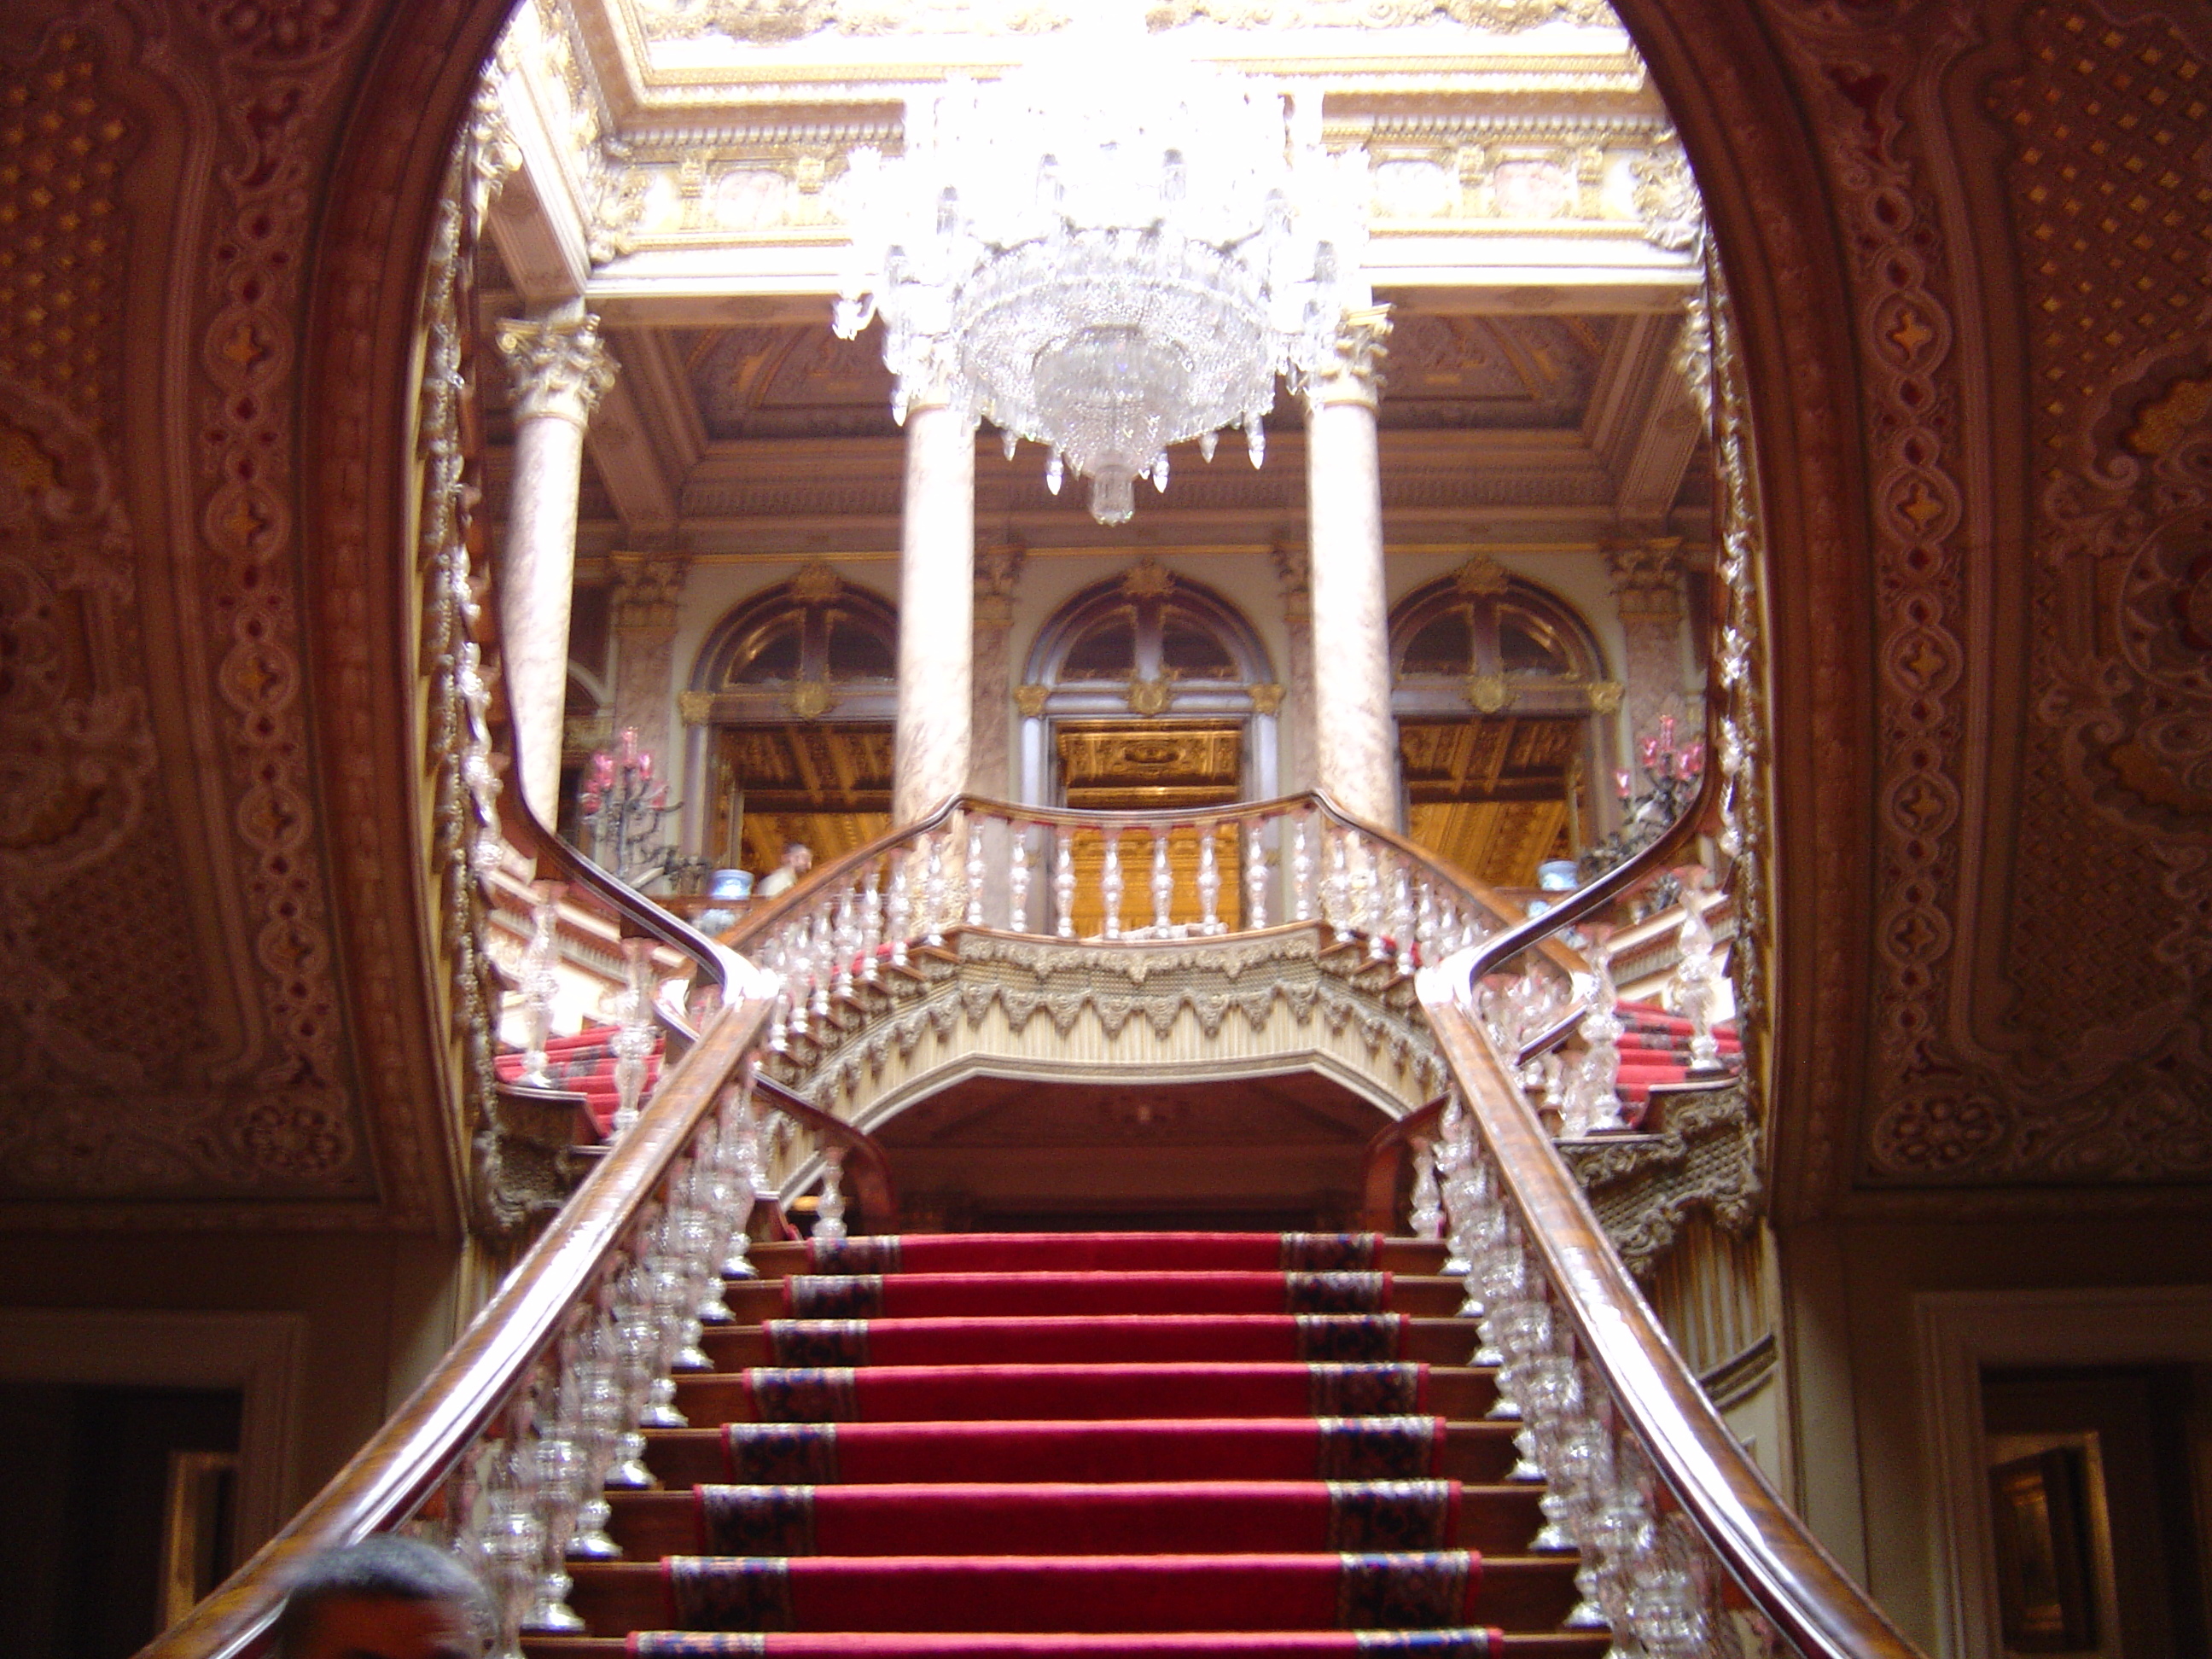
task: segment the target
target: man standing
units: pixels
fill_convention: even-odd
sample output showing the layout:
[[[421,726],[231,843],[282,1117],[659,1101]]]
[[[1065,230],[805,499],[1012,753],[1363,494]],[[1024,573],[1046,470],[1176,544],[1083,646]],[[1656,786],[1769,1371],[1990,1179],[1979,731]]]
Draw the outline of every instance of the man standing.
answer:
[[[789,841],[784,846],[781,863],[762,881],[757,890],[757,896],[764,900],[775,898],[787,891],[812,868],[813,858],[810,847],[796,841]]]
[[[273,1626],[275,1659],[480,1659],[491,1628],[490,1607],[483,1589],[453,1554],[415,1539],[398,1534],[379,1534],[313,1557],[295,1577]]]

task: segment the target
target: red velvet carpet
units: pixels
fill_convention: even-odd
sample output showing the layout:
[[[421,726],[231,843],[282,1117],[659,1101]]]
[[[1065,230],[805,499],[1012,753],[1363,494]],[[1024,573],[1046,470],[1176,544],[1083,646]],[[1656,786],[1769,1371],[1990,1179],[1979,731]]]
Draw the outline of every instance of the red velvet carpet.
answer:
[[[782,1318],[742,1340],[779,1363],[679,1381],[692,1431],[654,1431],[647,1456],[661,1468],[716,1425],[724,1475],[679,1490],[614,1493],[619,1562],[572,1562],[574,1606],[592,1635],[530,1642],[540,1659],[612,1650],[811,1659],[1337,1659],[1395,1653],[1414,1659],[1596,1658],[1606,1638],[1557,1631],[1573,1599],[1573,1559],[1515,1553],[1535,1528],[1534,1489],[1474,1486],[1450,1474],[1461,1441],[1431,1402],[1480,1417],[1476,1374],[1401,1361],[1407,1327],[1375,1239],[1188,1234],[911,1237],[814,1247],[808,1273],[785,1281]],[[1416,1276],[1426,1304],[1445,1287]],[[1508,1550],[1486,1559],[1474,1540]]]

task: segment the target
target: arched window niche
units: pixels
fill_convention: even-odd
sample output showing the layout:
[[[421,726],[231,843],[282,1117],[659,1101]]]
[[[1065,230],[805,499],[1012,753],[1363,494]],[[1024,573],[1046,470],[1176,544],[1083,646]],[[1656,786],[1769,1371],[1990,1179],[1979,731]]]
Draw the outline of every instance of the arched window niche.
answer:
[[[1116,810],[1188,810],[1273,796],[1279,788],[1278,720],[1283,691],[1264,643],[1244,614],[1223,595],[1146,557],[1122,574],[1080,589],[1038,630],[1015,696],[1022,718],[1020,793],[1023,803]]]
[[[710,859],[762,872],[775,866],[785,841],[803,841],[822,860],[854,849],[889,828],[898,623],[892,603],[817,561],[736,605],[708,634],[697,655],[680,710],[690,732],[702,842]]]
[[[1504,887],[1532,886],[1544,859],[1572,857],[1602,830],[1608,792],[1591,786],[1617,748],[1623,690],[1593,629],[1574,606],[1554,592],[1479,554],[1456,570],[1413,589],[1392,610],[1390,653],[1409,836],[1479,877]]]

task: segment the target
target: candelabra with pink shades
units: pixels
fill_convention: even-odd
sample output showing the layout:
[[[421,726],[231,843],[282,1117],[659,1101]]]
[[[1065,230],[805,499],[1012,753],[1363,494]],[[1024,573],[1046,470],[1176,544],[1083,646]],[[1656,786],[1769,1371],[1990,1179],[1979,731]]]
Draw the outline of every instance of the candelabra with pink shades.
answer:
[[[1660,716],[1656,730],[1641,739],[1635,750],[1643,778],[1640,790],[1635,775],[1626,768],[1614,771],[1615,791],[1622,806],[1622,826],[1581,856],[1578,873],[1585,883],[1612,869],[1658,838],[1686,810],[1695,796],[1705,763],[1705,744],[1702,736],[1678,742],[1679,724],[1672,714]]]
[[[596,860],[625,883],[641,888],[654,880],[687,876],[705,861],[679,855],[663,830],[664,823],[682,806],[669,800],[669,783],[654,776],[654,756],[639,746],[636,729],[625,726],[612,749],[599,750],[591,757],[580,793],[580,817],[592,838]]]

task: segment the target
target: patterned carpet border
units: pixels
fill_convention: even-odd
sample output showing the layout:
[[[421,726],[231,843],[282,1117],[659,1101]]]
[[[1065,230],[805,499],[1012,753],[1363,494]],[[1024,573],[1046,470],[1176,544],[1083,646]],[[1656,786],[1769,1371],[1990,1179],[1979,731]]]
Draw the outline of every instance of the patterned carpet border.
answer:
[[[725,1457],[731,1482],[750,1485],[830,1485],[839,1481],[836,1425],[830,1422],[765,1422],[727,1425],[724,1430]]]
[[[1406,1324],[1402,1316],[1390,1313],[1366,1314],[1301,1314],[1295,1316],[1298,1359],[1309,1363],[1392,1363],[1399,1358]]]
[[[1381,1237],[1374,1233],[1340,1234],[1287,1233],[1281,1236],[1279,1262],[1285,1273],[1325,1273],[1364,1271],[1373,1269],[1380,1258]]]
[[[882,1316],[884,1284],[881,1274],[820,1274],[797,1276],[785,1280],[787,1310],[794,1318],[810,1320],[860,1320]]]
[[[811,1368],[863,1366],[868,1364],[868,1322],[859,1319],[776,1319],[763,1322],[771,1353],[778,1366]]]
[[[1337,1620],[1339,1629],[1381,1631],[1458,1627],[1462,1624],[1475,1557],[1466,1550],[1415,1553],[1344,1554],[1340,1560]]]
[[[1309,1411],[1316,1418],[1393,1417],[1416,1414],[1420,1410],[1424,1366],[1407,1364],[1322,1364],[1309,1365]]]
[[[664,1571],[673,1626],[683,1630],[789,1631],[794,1623],[787,1564],[781,1559],[673,1556],[664,1559]]]
[[[763,1422],[798,1423],[856,1422],[860,1415],[854,1371],[849,1367],[805,1368],[754,1368],[746,1372],[748,1388],[757,1415]]]
[[[1427,1553],[1449,1548],[1455,1501],[1454,1482],[1437,1479],[1329,1483],[1330,1510],[1326,1548],[1340,1553]]]
[[[1413,1415],[1375,1415],[1321,1419],[1315,1478],[1334,1482],[1419,1479],[1431,1474],[1443,1425],[1434,1417]]]
[[[1307,1315],[1376,1313],[1385,1310],[1389,1298],[1389,1275],[1380,1273],[1359,1272],[1294,1273],[1285,1273],[1285,1312]]]
[[[702,1486],[695,1488],[698,1522],[698,1547],[702,1554],[719,1556],[793,1557],[817,1553],[814,1491],[811,1485],[745,1485],[742,1486]]]

